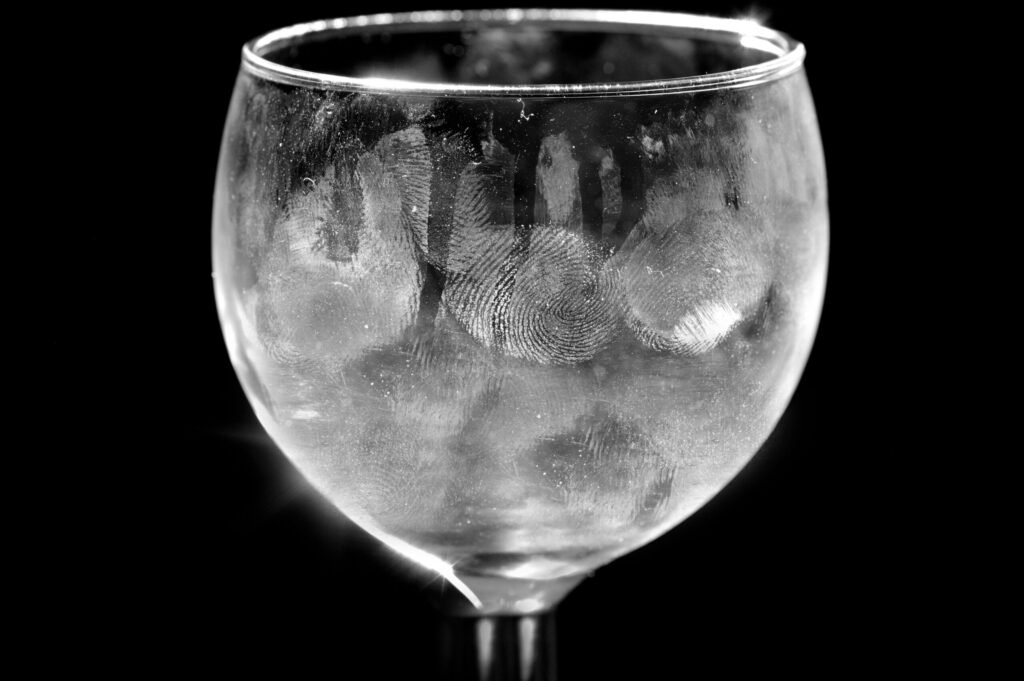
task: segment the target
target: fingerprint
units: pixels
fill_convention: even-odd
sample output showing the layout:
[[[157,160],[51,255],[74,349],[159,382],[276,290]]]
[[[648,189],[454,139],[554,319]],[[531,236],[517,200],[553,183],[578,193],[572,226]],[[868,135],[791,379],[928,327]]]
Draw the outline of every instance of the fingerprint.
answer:
[[[280,212],[275,201],[265,199],[265,190],[261,187],[257,178],[258,174],[255,167],[249,166],[238,180],[237,191],[238,197],[233,203],[233,215],[236,227],[236,247],[243,255],[238,260],[238,265],[244,268],[244,279],[239,283],[246,287],[253,284],[257,275],[253,271],[266,256],[267,246],[266,234],[280,218]]]
[[[556,368],[525,363],[517,360],[506,360],[505,369],[491,380],[486,403],[479,403],[478,417],[461,436],[475,448],[488,453],[494,463],[525,473],[525,467],[533,467],[535,463],[530,454],[541,442],[573,430],[574,426],[593,404],[595,393],[587,374],[568,367]]]
[[[290,367],[303,371],[316,370],[317,362],[302,351],[301,346],[296,344],[296,331],[277,315],[275,303],[276,299],[268,296],[258,299],[255,309],[256,330],[265,352],[271,361],[277,365]]]
[[[769,282],[759,242],[739,220],[726,212],[693,211],[674,223],[647,228],[645,236],[635,236],[609,264],[619,275],[626,322],[641,342],[655,350],[691,355],[704,353],[719,344],[746,315],[753,311],[768,289]],[[645,216],[645,227],[652,226]]]
[[[513,282],[512,297],[506,310],[505,333],[506,351],[513,356],[531,359],[543,363],[573,364],[589,359],[608,343],[615,329],[616,311],[610,278],[601,277],[600,256],[592,244],[579,235],[556,229],[540,229],[532,234],[529,251]]]
[[[565,132],[558,135],[550,135],[542,138],[537,170],[537,193],[536,218],[537,222],[553,227],[568,229],[581,224],[582,214],[579,175],[579,164],[574,157],[573,148]]]
[[[459,433],[469,420],[475,401],[487,388],[492,366],[490,354],[452,320],[441,315],[426,335],[418,337],[413,345],[408,369],[401,374],[394,389],[394,415],[397,423],[425,440],[436,441],[451,437]]]
[[[424,529],[436,526],[444,508],[443,495],[451,477],[451,461],[435,451],[439,444],[421,439],[386,419],[367,422],[356,438],[346,437],[327,449],[323,461],[328,484],[347,496],[354,490],[358,505],[377,522],[387,527],[417,528]]]
[[[430,184],[432,169],[429,151],[424,134],[419,127],[414,126],[386,136],[377,144],[375,156],[380,160],[383,173],[395,181],[396,194],[382,199],[392,204],[397,199],[400,206],[399,225],[410,234],[423,253],[427,253],[427,224],[430,196]]]
[[[384,137],[373,149],[359,156],[353,172],[329,167],[319,178],[309,178],[290,196],[286,212],[275,228],[269,253],[261,268],[261,311],[266,320],[260,340],[274,359],[290,366],[312,361],[332,369],[371,348],[393,343],[415,316],[421,283],[415,244],[417,224],[425,225],[411,209],[418,204],[422,181],[412,172],[403,172],[407,158],[415,158],[415,140],[422,140],[422,133],[403,131]]]
[[[583,420],[580,429],[563,443],[548,442],[549,466],[559,468],[564,481],[560,488],[568,510],[583,521],[598,522],[606,526],[641,525],[655,521],[666,512],[671,497],[675,467],[671,461],[662,457],[637,423],[609,415]]]
[[[510,356],[546,364],[573,364],[589,359],[609,343],[616,328],[615,273],[602,267],[602,256],[595,244],[579,233],[545,225],[533,226],[524,254],[514,257],[514,228],[509,224],[494,224],[495,186],[494,173],[484,173],[474,167],[465,171],[460,179],[447,264],[449,280],[441,300],[475,339]],[[519,265],[511,274],[502,271],[510,261]]]

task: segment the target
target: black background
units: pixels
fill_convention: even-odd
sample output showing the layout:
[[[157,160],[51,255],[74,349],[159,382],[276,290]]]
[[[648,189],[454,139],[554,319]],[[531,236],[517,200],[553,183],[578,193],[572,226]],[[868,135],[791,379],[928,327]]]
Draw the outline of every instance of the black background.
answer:
[[[241,392],[223,345],[212,294],[209,228],[218,146],[243,42],[269,29],[316,18],[421,7],[388,2],[351,9],[338,3],[301,2],[262,11],[239,6],[233,13],[169,11],[138,17],[142,31],[107,24],[97,30],[102,50],[79,64],[90,80],[96,123],[83,124],[91,164],[75,164],[69,172],[93,176],[92,214],[110,223],[99,238],[77,232],[63,258],[99,285],[102,303],[93,308],[71,307],[96,353],[84,367],[74,403],[84,423],[47,436],[71,459],[102,457],[108,465],[90,464],[86,505],[102,509],[95,517],[79,506],[62,508],[59,535],[73,532],[79,541],[61,553],[86,603],[71,609],[90,654],[120,662],[137,656],[156,668],[229,669],[278,663],[294,669],[320,667],[338,678],[434,678],[439,619],[429,602],[441,581],[395,557],[313,493],[266,437]],[[901,458],[915,455],[900,445],[902,380],[879,347],[878,329],[895,328],[901,313],[880,304],[898,284],[896,238],[880,249],[879,232],[898,229],[900,217],[880,218],[875,204],[900,188],[902,141],[887,132],[893,112],[865,94],[859,85],[879,64],[863,39],[860,20],[880,8],[862,6],[856,13],[780,1],[771,3],[700,2],[644,7],[731,16],[751,14],[807,44],[806,68],[818,111],[829,178],[832,250],[825,306],[814,351],[792,402],[776,432],[749,466],[707,506],[665,536],[597,571],[563,602],[557,615],[561,678],[676,678],[704,668],[780,671],[870,668],[890,650],[905,650],[918,618],[918,575],[904,560],[918,540],[906,493],[892,494]],[[65,333],[50,332],[42,346],[65,357],[79,345]],[[93,630],[91,612],[116,619],[115,630]],[[67,297],[75,285],[62,280],[51,293]],[[888,34],[875,30],[870,46],[884,45]],[[52,368],[51,381],[64,380],[64,365]]]

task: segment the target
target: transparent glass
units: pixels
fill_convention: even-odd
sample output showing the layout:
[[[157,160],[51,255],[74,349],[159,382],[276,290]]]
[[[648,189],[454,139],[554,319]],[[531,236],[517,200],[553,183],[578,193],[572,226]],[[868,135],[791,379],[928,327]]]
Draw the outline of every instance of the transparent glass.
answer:
[[[216,296],[231,359],[261,423],[313,486],[362,527],[408,558],[441,573],[464,595],[465,612],[481,616],[475,633],[516,628],[485,624],[518,615],[524,633],[588,572],[658,537],[704,504],[754,455],[787,407],[811,348],[823,297],[829,236],[824,161],[800,43],[751,22],[662,13],[565,10],[505,10],[384,15],[321,22],[278,30],[247,44],[224,131],[215,195],[213,238]]]

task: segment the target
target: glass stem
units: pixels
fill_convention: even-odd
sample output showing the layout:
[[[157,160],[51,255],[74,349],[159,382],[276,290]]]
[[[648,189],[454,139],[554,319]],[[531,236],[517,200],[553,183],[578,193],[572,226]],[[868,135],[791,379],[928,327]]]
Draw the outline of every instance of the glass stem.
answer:
[[[454,681],[552,681],[556,680],[555,624],[553,611],[529,615],[515,616],[445,617],[442,627],[442,679]]]

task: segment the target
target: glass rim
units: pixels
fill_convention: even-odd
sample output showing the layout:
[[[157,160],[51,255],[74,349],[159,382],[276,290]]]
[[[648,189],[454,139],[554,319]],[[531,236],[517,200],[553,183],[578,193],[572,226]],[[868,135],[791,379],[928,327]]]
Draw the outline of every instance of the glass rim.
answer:
[[[574,97],[677,93],[744,88],[776,80],[797,71],[802,65],[806,54],[805,46],[784,33],[765,27],[751,19],[733,19],[658,11],[563,9],[468,10],[420,11],[357,16],[297,24],[266,33],[246,43],[242,50],[242,68],[255,76],[279,83],[320,89],[383,94],[482,97]],[[267,52],[303,42],[314,35],[329,33],[366,33],[382,28],[400,32],[436,31],[467,26],[513,26],[527,23],[545,25],[553,29],[570,27],[606,30],[615,27],[670,29],[734,39],[737,45],[766,52],[775,56],[757,64],[708,74],[656,80],[612,82],[497,85],[415,81],[386,78],[346,76],[298,69],[273,62],[263,57]]]

